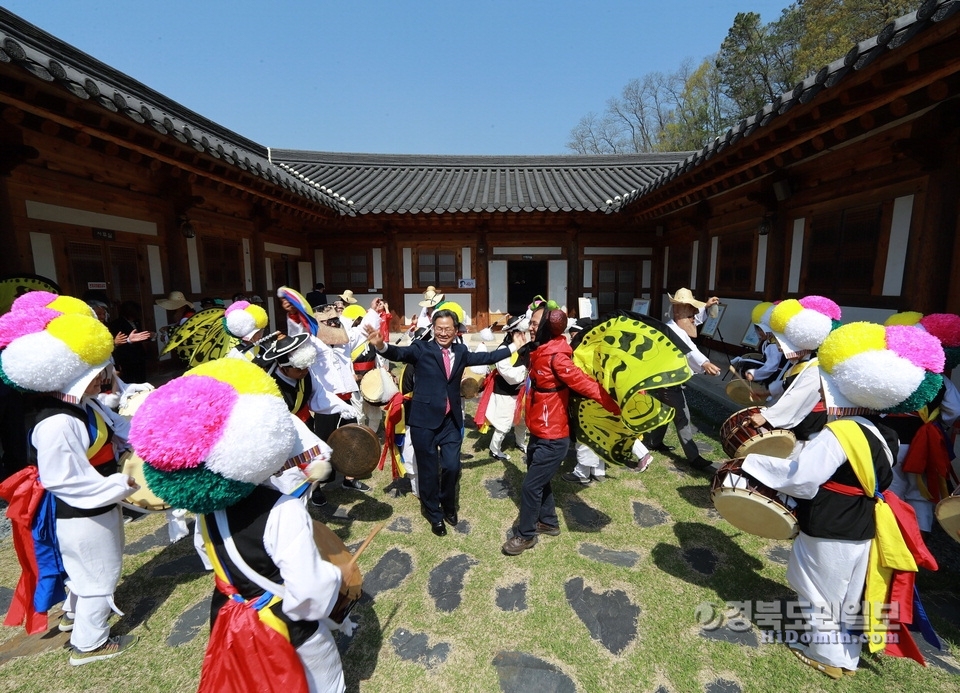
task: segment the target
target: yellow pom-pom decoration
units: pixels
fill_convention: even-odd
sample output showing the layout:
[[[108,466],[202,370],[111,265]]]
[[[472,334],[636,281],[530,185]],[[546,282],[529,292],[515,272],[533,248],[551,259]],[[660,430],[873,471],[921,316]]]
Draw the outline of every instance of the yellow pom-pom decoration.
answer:
[[[263,329],[267,327],[269,319],[265,310],[261,307],[257,305],[251,305],[243,309],[254,318],[256,327],[259,329]]]
[[[762,302],[753,308],[751,315],[751,323],[760,323],[765,312],[773,305],[772,302]]]
[[[912,326],[917,324],[923,318],[923,314],[915,311],[904,311],[906,312],[897,313],[887,318],[884,322],[884,326],[901,325]]]
[[[73,314],[96,317],[94,312],[91,307],[79,299],[69,296],[59,296],[46,306],[47,307],[65,314]]]
[[[365,316],[366,312],[361,305],[353,304],[345,307],[342,314],[344,318],[352,321]]]
[[[786,330],[786,326],[790,319],[805,309],[797,299],[787,299],[778,304],[772,311],[770,321],[770,325],[773,330],[782,334]]]
[[[828,335],[818,350],[819,365],[829,373],[833,371],[835,367],[855,355],[870,351],[880,351],[886,349],[885,328],[881,325],[865,322],[855,322],[839,327]]]
[[[55,318],[47,325],[46,330],[49,334],[64,343],[86,363],[92,366],[105,363],[109,358],[113,350],[114,343],[111,335],[107,328],[89,313],[84,315],[74,313],[61,315]]]
[[[183,376],[190,376],[201,375],[211,377],[230,385],[241,395],[252,394],[282,396],[274,380],[259,367],[243,359],[222,358],[204,363],[186,372]]]

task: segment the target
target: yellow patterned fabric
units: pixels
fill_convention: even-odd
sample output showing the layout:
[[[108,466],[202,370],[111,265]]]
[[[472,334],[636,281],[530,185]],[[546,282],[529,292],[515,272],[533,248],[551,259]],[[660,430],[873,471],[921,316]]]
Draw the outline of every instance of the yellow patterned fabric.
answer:
[[[623,463],[632,461],[632,445],[638,436],[672,420],[675,410],[665,406],[648,394],[649,390],[679,385],[692,376],[684,354],[665,332],[646,322],[624,315],[618,315],[591,328],[573,354],[574,363],[601,384],[622,409],[619,417],[611,414],[595,401],[578,397],[572,399],[577,425],[577,438],[606,460]]]
[[[875,516],[876,532],[870,548],[864,603],[869,613],[865,614],[865,632],[869,637],[869,650],[874,653],[885,648],[885,618],[890,614],[882,607],[888,600],[894,570],[917,572],[917,564],[902,535],[893,512],[883,498],[875,496],[876,480],[873,459],[865,433],[858,423],[851,420],[839,420],[826,424],[840,443],[866,495],[875,498]]]

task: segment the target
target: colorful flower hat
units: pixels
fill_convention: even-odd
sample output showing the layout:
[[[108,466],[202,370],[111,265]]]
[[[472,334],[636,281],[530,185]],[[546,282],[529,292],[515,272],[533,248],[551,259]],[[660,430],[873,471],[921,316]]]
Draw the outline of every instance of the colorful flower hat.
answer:
[[[226,330],[233,336],[242,339],[251,339],[259,331],[266,328],[268,323],[268,315],[262,307],[251,304],[246,301],[238,301],[231,304],[226,310],[224,316]]]
[[[310,305],[304,296],[292,288],[283,286],[277,289],[277,297],[286,300],[292,305],[304,316],[309,326],[309,331],[311,335],[316,336],[318,331],[318,322]]]
[[[951,370],[960,365],[960,315],[945,313],[930,314],[925,316],[918,312],[909,311],[892,315],[885,321],[884,325],[912,325],[920,328],[933,335],[941,342],[945,355],[945,370]]]
[[[109,364],[114,342],[108,330],[96,317],[92,309],[80,299],[41,291],[26,293],[14,302],[9,312],[0,317],[0,377],[11,386],[24,391],[62,393],[79,401],[91,380]]]
[[[941,388],[944,353],[939,341],[927,332],[908,325],[892,325],[886,326],[865,322],[856,322],[839,327],[825,339],[818,352],[821,375],[827,388],[835,390],[855,406],[886,413],[915,412],[933,399]]]
[[[799,299],[790,299],[782,301],[774,306],[769,315],[769,324],[785,355],[789,358],[794,358],[802,353],[816,350],[830,333],[840,325],[841,313],[839,306],[833,301],[825,297],[813,295]]]
[[[758,304],[754,307],[751,313],[751,322],[756,325],[767,335],[772,335],[772,329],[770,325],[771,315],[774,309],[779,302],[770,302],[766,301]]]
[[[355,321],[358,318],[363,318],[366,314],[366,310],[361,306],[355,303],[346,306],[342,313],[343,317],[351,322]]]
[[[297,449],[304,444],[274,380],[259,367],[243,359],[225,358],[202,364],[150,393],[132,419],[129,440],[144,463],[144,475],[151,490],[171,506],[199,513],[208,513],[231,506],[251,493],[256,485],[266,480],[288,461],[302,452]]]

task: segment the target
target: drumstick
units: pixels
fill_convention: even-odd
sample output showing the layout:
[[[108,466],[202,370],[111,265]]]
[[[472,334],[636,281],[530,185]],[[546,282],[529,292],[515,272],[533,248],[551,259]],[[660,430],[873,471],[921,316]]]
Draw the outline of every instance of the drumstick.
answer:
[[[737,371],[733,365],[729,365],[729,370],[734,376],[745,384],[748,390],[749,396],[752,401],[764,401],[760,395],[754,393],[750,382],[745,380]]]
[[[366,549],[373,539],[385,526],[386,522],[384,521],[372,529],[368,536],[357,550],[351,557],[350,564],[355,564],[362,552]]]

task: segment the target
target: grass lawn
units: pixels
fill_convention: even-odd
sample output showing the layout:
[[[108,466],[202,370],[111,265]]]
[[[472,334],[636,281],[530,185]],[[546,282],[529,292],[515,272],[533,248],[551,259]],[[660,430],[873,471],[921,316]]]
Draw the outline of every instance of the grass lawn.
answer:
[[[562,511],[560,537],[542,537],[535,548],[517,557],[505,557],[499,550],[518,513],[517,496],[523,473],[519,451],[507,447],[514,461],[504,464],[488,457],[487,437],[470,428],[464,446],[464,471],[461,486],[461,527],[444,538],[433,537],[413,495],[393,499],[380,491],[390,482],[388,471],[374,473],[371,495],[329,487],[328,504],[318,515],[350,545],[358,544],[379,521],[388,524],[359,561],[375,592],[356,607],[357,633],[342,642],[348,690],[396,692],[534,690],[623,691],[874,691],[882,686],[907,691],[957,691],[960,678],[941,668],[888,657],[865,657],[858,675],[836,682],[800,664],[782,644],[758,644],[760,626],[741,621],[740,643],[703,636],[701,631],[713,608],[734,601],[775,601],[793,597],[784,577],[789,544],[742,534],[715,514],[709,496],[710,475],[688,471],[682,463],[661,455],[643,475],[613,466],[607,481],[584,488],[556,480],[553,487]],[[193,569],[190,541],[170,546],[160,544],[126,557],[116,603],[128,614],[117,620],[114,631],[140,634],[140,644],[120,658],[76,668],[68,666],[66,652],[60,648],[0,663],[0,691],[194,691],[207,638],[207,621],[196,624],[197,636],[175,647],[167,643],[172,634],[183,633],[182,615],[200,614],[212,588],[212,577]],[[922,573],[917,580],[936,628],[954,652],[960,643],[960,602],[957,598],[959,545],[944,538],[938,527],[937,556],[947,565],[938,573]],[[506,664],[514,661],[516,652],[536,658],[554,683],[566,677],[568,687],[536,688]],[[162,515],[154,515],[127,525],[127,545],[166,535]],[[0,586],[13,588],[19,572],[9,537],[0,544]],[[714,437],[718,422],[696,417],[701,441],[713,447],[712,460],[724,457]],[[605,646],[618,619],[627,623],[612,647]],[[569,600],[574,595],[593,615],[580,618]],[[22,630],[0,627],[0,648]],[[944,654],[944,662],[960,671],[957,661]],[[430,576],[439,565],[447,577]],[[612,602],[596,602],[605,592]],[[677,443],[672,429],[666,442]],[[572,467],[572,453],[562,472]]]

